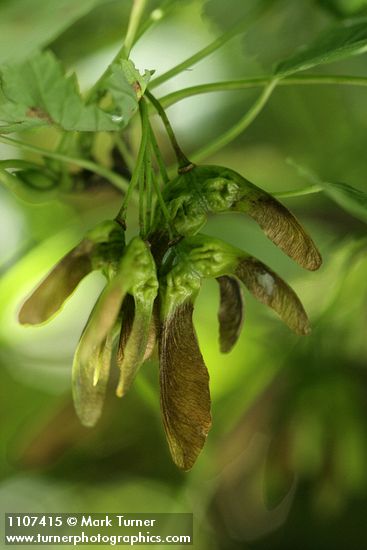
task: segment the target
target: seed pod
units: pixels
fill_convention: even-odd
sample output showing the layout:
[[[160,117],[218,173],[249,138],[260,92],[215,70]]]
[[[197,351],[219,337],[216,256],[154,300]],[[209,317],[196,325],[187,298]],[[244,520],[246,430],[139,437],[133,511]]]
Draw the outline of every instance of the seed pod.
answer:
[[[224,276],[233,276],[243,282],[247,288],[259,301],[275,310],[282,320],[296,333],[302,335],[308,334],[310,330],[307,316],[299,299],[292,289],[276,274],[262,262],[242,251],[218,239],[200,234],[184,239],[171,249],[169,261],[173,267],[165,276],[166,284],[171,291],[165,293],[162,302],[163,311],[168,312],[174,307],[188,299],[194,300],[200,287],[202,278],[216,278]]]
[[[153,301],[149,300],[148,302],[134,297],[135,303],[133,320],[129,336],[126,343],[120,342],[117,364],[120,370],[120,378],[116,393],[120,397],[124,396],[130,388],[134,380],[137,373],[145,359],[152,328],[152,323]]]
[[[133,297],[129,294],[127,294],[123,301],[121,309],[121,327],[119,339],[119,344],[117,356],[117,362],[121,362],[123,354],[123,350],[126,345],[130,335],[134,319],[134,309],[135,311],[134,301]]]
[[[19,313],[19,323],[24,324],[40,324],[48,320],[59,311],[67,299],[74,291],[83,278],[94,270],[101,269],[106,272],[113,270],[124,248],[124,231],[118,223],[113,221],[105,221],[87,233],[86,237],[60,260],[44,280],[24,303]]]
[[[261,227],[269,239],[303,267],[312,270],[318,269],[322,262],[320,254],[313,242],[293,215],[278,201],[268,193],[253,184],[234,171],[220,166],[195,166],[189,171],[180,175],[166,186],[164,190],[164,199],[168,208],[174,229],[178,235],[189,236],[195,235],[205,224],[209,213],[234,212],[241,212],[249,214]],[[158,216],[155,226],[155,232],[160,234],[164,225]]]
[[[122,397],[129,389],[141,364],[148,360],[153,352],[156,340],[156,323],[154,311],[150,317],[149,324],[143,310],[142,314],[136,306],[133,296],[127,294],[124,300],[121,311],[122,315],[121,327],[117,357],[117,365],[121,372],[119,385],[116,392],[119,397]]]
[[[160,302],[161,324],[159,339],[161,400],[161,406],[168,443],[174,461],[181,468],[190,470],[204,444],[210,425],[210,412],[209,377],[199,347],[192,321],[193,307],[203,278],[216,278],[221,286],[222,310],[220,315],[221,325],[221,346],[225,351],[231,348],[238,336],[242,319],[242,300],[236,280],[242,281],[257,299],[274,309],[287,324],[299,334],[306,334],[308,330],[308,320],[301,303],[290,287],[262,263],[240,250],[220,240],[200,234],[192,237],[185,238],[171,248],[164,258],[160,275]],[[232,310],[236,311],[235,319],[231,321],[227,310],[230,304]]]
[[[90,321],[83,337],[83,344],[80,349],[81,362],[86,362],[104,340],[116,322],[125,296],[129,293],[141,303],[147,307],[146,316],[150,310],[149,325],[154,301],[157,294],[158,285],[154,260],[147,245],[139,237],[135,237],[126,248],[116,274],[101,293]]]

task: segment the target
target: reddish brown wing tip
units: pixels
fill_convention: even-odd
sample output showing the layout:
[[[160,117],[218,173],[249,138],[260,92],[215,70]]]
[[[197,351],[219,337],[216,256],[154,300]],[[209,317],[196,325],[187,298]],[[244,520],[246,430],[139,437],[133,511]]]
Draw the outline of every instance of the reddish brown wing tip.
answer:
[[[251,217],[258,223],[270,240],[271,240],[289,256],[304,268],[313,271],[319,269],[322,263],[322,259],[320,254],[312,239],[305,231],[296,218],[279,202],[268,194],[264,192],[262,196],[252,202],[251,206],[248,212]]]
[[[220,351],[223,353],[229,353],[238,340],[241,330],[243,322],[243,311],[244,307],[243,298],[240,285],[237,279],[227,276],[223,276],[216,279],[220,288],[220,305],[218,313],[219,329]]]
[[[193,306],[190,302],[178,307],[170,318],[165,321],[161,327],[160,348],[160,367],[161,405],[165,430],[172,457],[177,466],[184,470],[191,469],[204,445],[211,425],[209,381],[209,375],[199,348],[192,320]]]
[[[284,322],[296,333],[300,335],[306,335],[310,333],[310,328],[308,318],[303,306],[298,297],[291,287],[269,268],[257,259],[251,257],[247,257],[240,262],[234,274],[245,284],[248,289],[259,301],[275,310]]]

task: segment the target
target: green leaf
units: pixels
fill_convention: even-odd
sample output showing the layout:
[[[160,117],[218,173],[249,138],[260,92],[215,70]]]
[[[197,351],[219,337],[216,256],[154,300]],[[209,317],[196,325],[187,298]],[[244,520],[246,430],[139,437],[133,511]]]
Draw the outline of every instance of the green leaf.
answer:
[[[111,94],[113,101],[113,110],[112,117],[122,126],[126,126],[131,118],[138,111],[138,103],[144,93],[151,76],[152,72],[146,70],[142,76],[130,60],[119,60],[111,65],[101,85],[101,89],[104,89]]]
[[[279,64],[276,68],[276,72],[277,76],[284,77],[293,73],[309,69],[319,65],[325,64],[344,59],[354,55],[362,54],[367,51],[367,18],[366,18],[346,22],[323,33],[309,46],[303,48],[297,53]]]
[[[11,61],[18,61],[28,56],[35,50],[48,44],[76,21],[92,10],[102,0],[59,0],[52,2],[45,0],[32,0],[31,6],[29,0],[3,0],[0,4],[0,63]]]
[[[9,100],[3,92],[3,72],[1,69],[0,74],[1,81],[0,82],[0,132],[3,134],[16,132],[39,126],[45,126],[45,121],[40,118],[38,119],[32,116],[27,117],[23,107],[16,103]]]
[[[7,124],[0,126],[0,132],[4,133],[17,130],[17,126],[22,129],[38,126],[56,124],[69,131],[110,131],[117,130],[122,126],[111,115],[103,111],[95,105],[85,105],[79,91],[75,75],[65,76],[63,67],[51,52],[46,52],[37,54],[28,60],[17,65],[11,64],[5,66],[1,69],[0,108],[0,120]]]
[[[320,184],[324,189],[324,193],[342,208],[353,216],[367,223],[367,193],[364,192],[344,183],[340,183],[320,182]]]

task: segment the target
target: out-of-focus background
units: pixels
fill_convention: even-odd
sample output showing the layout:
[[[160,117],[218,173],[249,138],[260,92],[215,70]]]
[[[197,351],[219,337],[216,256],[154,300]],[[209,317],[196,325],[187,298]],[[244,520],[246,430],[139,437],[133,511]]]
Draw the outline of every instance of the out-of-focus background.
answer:
[[[316,273],[305,272],[272,245],[253,222],[238,214],[211,218],[205,230],[257,256],[287,280],[301,297],[312,323],[312,334],[305,338],[294,336],[272,313],[245,293],[246,320],[240,341],[229,355],[220,355],[217,334],[218,289],[213,282],[204,285],[194,316],[200,345],[210,373],[214,423],[205,448],[191,472],[178,472],[170,458],[159,413],[158,366],[155,358],[144,365],[132,390],[122,401],[109,394],[102,420],[93,430],[81,427],[72,408],[70,382],[72,357],[79,335],[103,283],[97,274],[85,279],[59,316],[41,328],[19,327],[15,314],[25,296],[48,270],[90,227],[116,213],[120,197],[112,187],[93,187],[89,190],[33,205],[16,198],[7,190],[0,187],[0,356],[1,370],[0,499],[2,511],[194,512],[195,548],[217,550],[248,549],[261,550],[366,548],[367,544],[367,336],[367,227],[319,194],[284,200],[312,235],[322,253],[325,265]],[[328,181],[341,181],[366,190],[367,91],[361,87],[305,86],[279,87],[262,113],[244,134],[207,161],[229,166],[272,193],[308,185],[287,159],[303,164]],[[33,11],[29,1],[2,0],[0,7],[0,61],[20,59],[36,47],[47,45],[77,74],[83,91],[89,88],[119,48],[127,23],[130,1],[94,0],[93,7],[64,31],[63,18],[74,3],[66,0],[42,3],[45,9]],[[274,65],[336,20],[365,13],[365,0],[274,0],[245,35],[235,38],[217,52],[158,89],[158,97],[192,84],[270,74]],[[151,1],[150,9],[170,6],[169,14],[156,23],[133,49],[132,58],[140,69],[155,69],[157,76],[209,43],[257,4],[238,0],[165,2]],[[260,90],[211,93],[182,101],[167,110],[181,142],[190,155],[232,125],[250,107]],[[319,73],[366,75],[366,55],[323,67]],[[22,135],[23,139],[46,147],[56,138],[52,132],[44,130]],[[0,160],[21,153],[0,145]],[[137,124],[133,122],[129,131],[135,136]],[[129,231],[135,233],[132,213]],[[173,161],[167,146],[166,159]]]

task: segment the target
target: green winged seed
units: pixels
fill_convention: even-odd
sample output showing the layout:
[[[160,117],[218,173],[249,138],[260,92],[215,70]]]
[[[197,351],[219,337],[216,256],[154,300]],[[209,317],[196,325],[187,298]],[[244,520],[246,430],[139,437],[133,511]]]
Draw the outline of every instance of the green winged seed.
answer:
[[[180,175],[166,186],[164,192],[164,198],[168,208],[174,229],[178,235],[187,236],[195,235],[205,224],[209,213],[234,212],[247,213],[259,224],[269,239],[303,267],[312,270],[318,269],[322,261],[316,246],[293,215],[278,201],[268,193],[253,184],[234,171],[220,166],[196,166],[188,172]],[[157,219],[156,228],[158,232],[162,226],[162,219]]]
[[[177,267],[167,274],[166,278],[160,281],[161,313],[162,315],[167,316],[179,306],[190,300],[194,301],[200,289],[201,283],[201,279],[197,274],[193,272],[190,266],[178,265]]]
[[[228,274],[235,264],[238,251],[223,241],[222,241],[200,234],[184,239],[170,249],[169,254],[164,259],[160,284],[161,292],[161,312],[165,315],[169,315],[170,311],[189,300],[194,301],[200,289],[202,279],[219,277]]]
[[[93,268],[90,255],[94,244],[87,240],[83,240],[80,244],[63,257],[61,261],[55,266],[51,272],[24,303],[19,313],[18,318],[20,323],[33,325],[40,324],[48,320],[52,317],[59,311],[66,300],[73,292],[83,278],[91,272]]]
[[[228,350],[237,338],[242,318],[242,310],[239,314],[237,308],[243,306],[237,283],[233,283],[234,278],[244,283],[248,289],[258,300],[274,309],[288,326],[300,334],[307,334],[309,329],[308,320],[302,305],[292,289],[265,265],[242,251],[218,239],[199,234],[184,239],[172,247],[163,260],[160,279],[160,335],[159,344],[160,366],[161,401],[163,420],[169,446],[174,462],[181,468],[187,470],[192,467],[205,442],[211,424],[210,411],[209,377],[200,351],[192,321],[193,307],[203,278],[216,278],[221,286],[222,298],[227,308],[231,300],[235,305],[230,305],[236,312],[238,318],[232,325],[229,321],[229,313],[223,313],[222,337],[223,347]]]
[[[119,314],[124,298],[128,293],[148,302],[154,302],[158,287],[155,264],[147,244],[138,237],[134,237],[126,248],[116,274],[102,292],[98,300],[90,322],[87,327],[83,340],[83,345],[80,350],[82,361],[86,361],[105,338],[114,325]]]
[[[245,284],[248,289],[258,300],[275,310],[284,322],[294,331],[298,334],[308,334],[310,329],[307,316],[299,299],[292,289],[276,274],[263,263],[244,252],[218,239],[199,234],[193,237],[188,237],[173,247],[171,254],[176,254],[176,260],[169,259],[173,267],[162,280],[161,302],[163,315],[168,315],[173,309],[189,300],[193,301],[198,293],[203,278],[217,278],[225,275],[234,276]]]
[[[125,232],[121,225],[117,221],[113,220],[106,220],[91,229],[86,233],[86,237],[94,243],[97,244],[113,243],[116,242],[125,245]]]
[[[211,424],[209,380],[209,375],[201,354],[192,321],[193,303],[188,302],[173,309],[169,315],[162,320],[159,351],[160,362],[161,407],[164,426],[172,458],[177,466],[184,470],[189,470],[194,464],[205,443]]]
[[[230,352],[238,340],[241,330],[243,322],[243,316],[244,306],[242,293],[239,281],[235,277],[225,276],[221,276],[216,279],[219,285],[220,291],[220,305],[218,313],[218,317],[220,332],[219,331],[220,351],[226,353]]]
[[[105,339],[84,362],[80,356],[80,350],[83,346],[83,334],[74,357],[72,373],[72,385],[73,397],[75,409],[80,420],[83,425],[89,427],[93,427],[97,422],[102,412],[109,376],[114,342],[118,335],[118,324],[116,324]]]
[[[134,312],[135,308],[134,299],[130,294],[127,294],[123,301],[121,308],[121,326],[117,356],[117,362],[121,363],[123,356],[123,351],[126,345],[128,340],[131,333],[134,317]]]
[[[131,386],[140,367],[144,361],[149,341],[151,336],[153,307],[155,298],[152,294],[152,298],[148,301],[135,298],[134,319],[131,327],[131,331],[125,345],[119,347],[118,362],[118,366],[120,369],[120,378],[116,393],[120,397],[124,396]]]
[[[117,365],[121,371],[121,380],[126,389],[126,383],[125,379],[130,371],[130,369],[122,366],[127,356],[132,357],[132,361],[136,360],[132,356],[132,355],[126,352],[126,347],[129,341],[129,339],[131,334],[131,342],[137,342],[138,346],[136,352],[140,354],[139,343],[144,332],[140,331],[141,322],[136,322],[134,326],[134,334],[132,334],[133,329],[134,317],[136,309],[134,299],[129,293],[125,298],[121,309],[122,317],[121,328],[117,356]],[[154,349],[156,340],[157,330],[155,316],[156,303],[154,303],[153,314],[151,317],[144,354],[141,363],[145,362],[151,355]],[[139,368],[140,364],[136,367]]]
[[[118,223],[113,221],[105,221],[87,233],[86,237],[60,260],[44,280],[24,303],[18,315],[20,324],[40,324],[47,321],[59,311],[67,299],[74,291],[83,278],[93,270],[110,268],[121,255],[124,245],[124,231]]]

